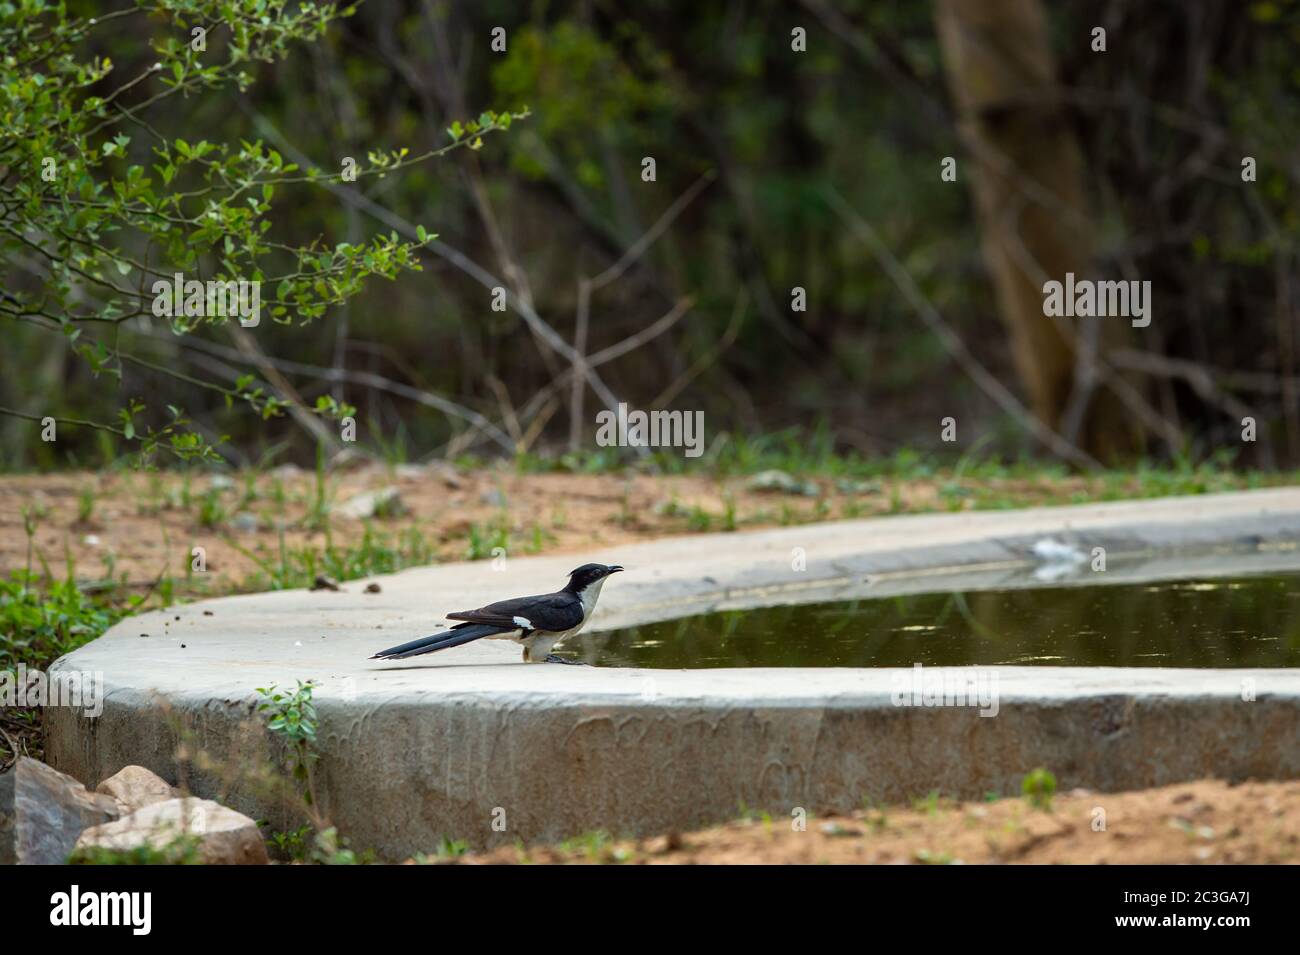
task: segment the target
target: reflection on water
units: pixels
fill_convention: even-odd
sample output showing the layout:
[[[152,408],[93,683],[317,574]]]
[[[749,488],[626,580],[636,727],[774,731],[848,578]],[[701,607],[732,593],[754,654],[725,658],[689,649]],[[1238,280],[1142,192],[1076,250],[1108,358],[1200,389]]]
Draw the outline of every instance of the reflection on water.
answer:
[[[1147,584],[944,593],[704,614],[603,634],[581,635],[561,646],[560,655],[598,665],[661,668],[766,667],[879,667],[982,664],[1201,667],[1276,667],[1300,665],[1300,575]]]

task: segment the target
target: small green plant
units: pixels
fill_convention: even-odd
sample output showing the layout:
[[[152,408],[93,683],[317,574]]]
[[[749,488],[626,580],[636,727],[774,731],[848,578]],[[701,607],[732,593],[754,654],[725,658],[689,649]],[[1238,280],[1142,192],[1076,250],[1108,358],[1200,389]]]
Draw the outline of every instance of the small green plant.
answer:
[[[772,826],[772,816],[768,811],[750,807],[743,799],[738,802],[739,819],[747,823],[761,823],[770,833]]]
[[[539,524],[534,523],[530,541],[526,548],[529,554],[536,554],[541,552],[549,541],[554,539],[554,536],[547,531]]]
[[[372,860],[369,852],[359,854],[347,845],[347,841],[318,809],[312,768],[320,757],[316,745],[319,723],[313,699],[314,681],[299,681],[293,692],[278,689],[275,684],[257,690],[263,701],[257,705],[257,711],[265,716],[267,730],[283,741],[288,749],[291,775],[298,788],[298,795],[310,824],[297,829],[272,835],[272,844],[292,859],[330,865],[366,864]],[[308,835],[314,831],[314,835],[308,844]]]
[[[93,485],[85,485],[78,492],[77,517],[77,523],[81,525],[89,525],[93,519],[97,498],[97,492]]]
[[[691,531],[700,532],[708,532],[712,524],[712,518],[710,514],[699,506],[697,505],[692,507],[688,517],[688,527]]]
[[[926,815],[933,816],[937,814],[940,806],[941,796],[939,790],[931,790],[924,798],[915,800],[913,806],[916,811],[925,813]]]
[[[333,826],[318,831],[313,841],[311,861],[323,865],[364,865],[373,861],[371,852],[358,853],[348,847],[346,839],[339,834]]]
[[[495,556],[494,552],[498,548],[509,553],[509,531],[502,521],[490,525],[474,524],[470,527],[466,556],[467,560],[482,560]]]
[[[115,607],[104,598],[91,595],[79,588],[70,565],[65,579],[42,578],[28,570],[13,571],[7,578],[0,578],[0,670],[13,670],[21,661],[30,667],[44,669],[55,659],[98,637],[127,613],[136,608],[143,598],[134,596],[125,607]]]
[[[629,853],[625,850],[614,846],[614,838],[605,830],[593,830],[573,839],[567,840],[560,845],[561,851],[572,854],[581,854],[590,862],[604,864],[622,862],[629,858]]]
[[[671,517],[680,516],[683,510],[678,498],[675,489],[666,501],[661,502],[657,509],[658,513],[666,517]]]
[[[461,840],[453,840],[443,835],[438,844],[436,850],[437,858],[444,859],[461,857],[469,852],[469,848],[467,843]]]
[[[183,832],[162,846],[146,844],[128,850],[99,847],[84,847],[73,851],[66,862],[71,865],[194,865],[203,864],[198,852],[200,840],[196,835]]]
[[[291,774],[299,784],[301,796],[308,807],[315,804],[310,768],[319,757],[315,747],[319,720],[311,697],[315,686],[314,681],[299,681],[294,692],[280,691],[275,684],[256,690],[264,698],[256,709],[265,716],[267,729],[286,743],[291,752]]]
[[[516,860],[518,865],[531,865],[533,862],[531,855],[522,840],[516,839],[514,846],[516,854]]]
[[[316,458],[314,493],[306,514],[302,520],[302,525],[305,529],[315,531],[328,531],[330,506],[326,464],[325,449],[323,444],[318,444]]]
[[[277,857],[290,861],[304,861],[310,856],[310,847],[309,838],[313,832],[312,826],[308,824],[292,830],[271,832],[266,839]]]
[[[249,470],[243,476],[243,489],[240,500],[237,506],[237,510],[249,510],[260,498],[258,486],[259,473],[255,470]]]
[[[469,853],[469,848],[467,843],[461,840],[454,840],[444,835],[439,840],[433,853],[420,852],[413,855],[413,862],[418,865],[429,865],[436,864],[461,857]],[[523,844],[516,840],[516,848]]]
[[[1051,811],[1052,801],[1057,789],[1057,780],[1053,773],[1041,767],[1031,771],[1023,778],[1021,788],[1023,796],[1032,807],[1044,811]]]
[[[271,480],[270,490],[267,496],[271,502],[275,505],[275,514],[282,514],[288,501],[288,496],[282,480],[278,477]]]
[[[143,492],[136,490],[136,513],[141,516],[156,516],[162,509],[164,501],[161,480],[157,474],[150,474],[146,488]]]
[[[724,508],[722,518],[722,529],[727,532],[733,532],[737,530],[737,513],[734,495],[727,493],[723,498]]]
[[[361,541],[349,547],[334,546],[329,537],[323,552],[311,546],[292,548],[287,546],[283,529],[279,533],[278,550],[273,554],[261,545],[255,552],[242,546],[234,538],[225,537],[225,543],[256,563],[261,571],[242,582],[240,589],[247,591],[308,588],[320,574],[341,581],[395,572],[408,567],[431,563],[437,558],[434,549],[419,527],[412,525],[401,532],[397,539],[377,534],[367,522]]]
[[[226,520],[227,512],[221,497],[220,492],[216,489],[209,489],[200,500],[198,519],[199,525],[204,528],[213,528],[218,526]]]

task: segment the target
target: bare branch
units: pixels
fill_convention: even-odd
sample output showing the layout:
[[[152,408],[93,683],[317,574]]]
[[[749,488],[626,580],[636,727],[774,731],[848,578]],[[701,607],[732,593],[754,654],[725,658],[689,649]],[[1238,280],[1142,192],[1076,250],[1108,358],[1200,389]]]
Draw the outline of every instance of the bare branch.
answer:
[[[423,390],[368,372],[331,368],[265,356],[265,361],[275,368],[288,373],[302,375],[319,380],[333,382],[339,381],[355,384],[400,396],[437,410],[451,417],[463,420],[487,433],[505,452],[513,453],[515,449],[511,439],[487,418],[476,412],[434,393]],[[185,346],[230,360],[248,362],[247,356],[238,351],[192,336],[184,336],[180,340]]]

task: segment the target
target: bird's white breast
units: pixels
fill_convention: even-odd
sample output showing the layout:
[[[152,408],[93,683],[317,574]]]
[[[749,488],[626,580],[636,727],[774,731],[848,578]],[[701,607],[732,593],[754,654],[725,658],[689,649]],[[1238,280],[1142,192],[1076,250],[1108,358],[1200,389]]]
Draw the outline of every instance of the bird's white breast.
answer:
[[[602,578],[587,586],[577,594],[583,607],[583,625],[588,621],[596,605],[600,593],[606,578]]]

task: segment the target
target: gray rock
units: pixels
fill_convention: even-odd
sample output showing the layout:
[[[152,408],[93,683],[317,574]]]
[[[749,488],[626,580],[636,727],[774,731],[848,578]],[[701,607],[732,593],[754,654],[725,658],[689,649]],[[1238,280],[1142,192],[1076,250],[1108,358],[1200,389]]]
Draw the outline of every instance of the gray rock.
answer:
[[[772,469],[760,472],[752,476],[746,483],[746,488],[751,491],[773,493],[795,494],[812,497],[819,496],[820,490],[815,483],[797,479],[784,471]]]
[[[0,777],[0,864],[63,864],[83,830],[115,820],[122,814],[118,804],[111,796],[90,792],[77,780],[33,759],[20,756],[13,768]]]
[[[843,478],[836,481],[837,490],[844,494],[860,495],[877,494],[883,492],[883,484],[877,480],[856,480]]]
[[[231,525],[235,530],[246,533],[256,532],[259,528],[260,524],[258,517],[253,513],[246,511],[240,511],[234,515],[231,521]]]
[[[363,492],[351,498],[339,507],[338,512],[343,516],[358,519],[368,519],[376,517],[393,517],[406,512],[406,507],[401,497],[400,490],[392,485],[378,490]]]
[[[235,481],[229,476],[221,473],[212,475],[209,479],[208,484],[209,490],[218,493],[234,489],[235,487]]]
[[[96,788],[96,792],[114,798],[122,808],[122,813],[129,813],[149,805],[179,797],[181,793],[158,776],[144,767],[128,765],[114,775],[102,781]]]
[[[426,464],[398,464],[393,472],[397,478],[404,481],[419,482],[439,481],[448,488],[457,489],[462,487],[464,483],[454,466],[442,461],[436,461]]]
[[[254,820],[213,801],[194,798],[177,798],[148,805],[116,820],[84,830],[76,842],[76,850],[95,848],[128,852],[147,846],[160,851],[181,837],[190,836],[196,838],[198,858],[205,864],[268,864],[265,844]]]
[[[449,489],[460,489],[463,485],[463,481],[456,469],[451,465],[444,462],[434,462],[429,465],[430,472],[438,477]]]

